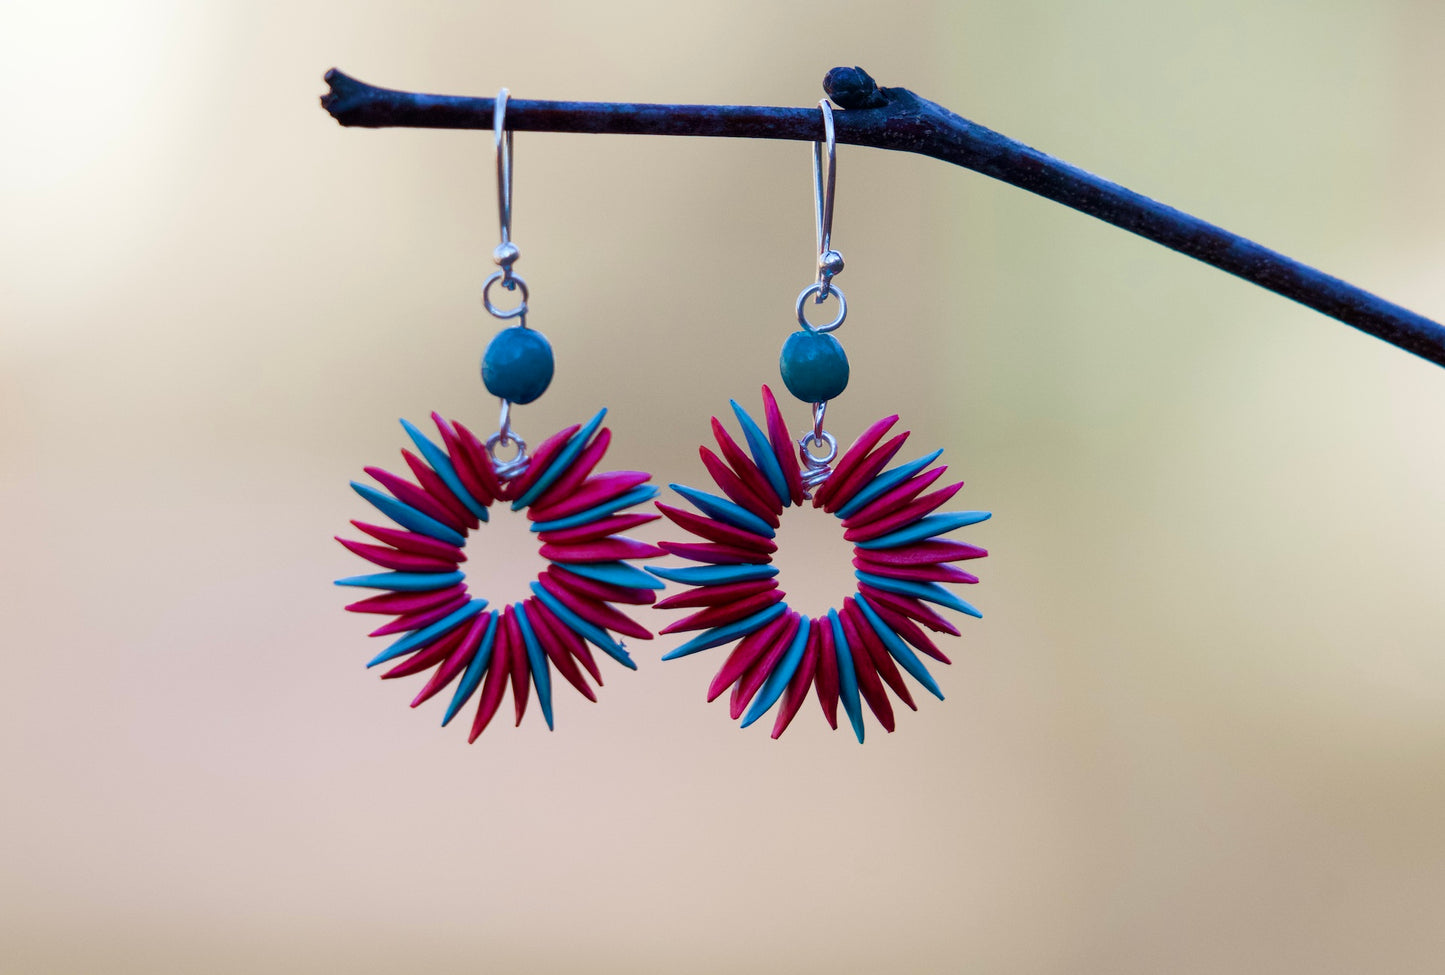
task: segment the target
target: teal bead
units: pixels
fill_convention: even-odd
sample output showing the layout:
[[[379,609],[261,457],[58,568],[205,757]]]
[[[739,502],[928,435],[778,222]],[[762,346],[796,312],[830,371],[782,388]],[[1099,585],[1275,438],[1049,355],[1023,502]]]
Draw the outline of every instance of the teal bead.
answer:
[[[785,385],[796,398],[809,403],[825,402],[839,396],[845,389],[849,379],[849,363],[841,345],[831,334],[802,330],[790,335],[783,346],[780,358],[780,370]]]
[[[499,332],[488,345],[482,360],[481,372],[485,386],[490,393],[515,404],[527,404],[539,398],[549,386],[554,373],[554,360],[551,347],[545,336],[534,330],[522,327],[510,327]]]

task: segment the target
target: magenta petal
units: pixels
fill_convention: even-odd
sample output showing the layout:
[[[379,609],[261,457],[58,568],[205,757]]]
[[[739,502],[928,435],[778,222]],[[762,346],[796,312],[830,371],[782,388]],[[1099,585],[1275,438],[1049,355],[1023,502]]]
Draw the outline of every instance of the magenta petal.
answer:
[[[604,456],[610,445],[611,437],[610,428],[603,427],[566,471],[539,496],[531,507],[536,508],[547,508],[568,497],[586,480]]]
[[[655,608],[664,609],[724,605],[732,601],[746,598],[760,592],[776,590],[780,587],[775,579],[763,579],[712,586],[704,586],[678,593],[659,601]]]
[[[570,544],[591,541],[617,534],[659,519],[660,515],[648,512],[634,512],[615,515],[586,525],[569,529],[540,532],[537,537],[544,544]]]
[[[699,450],[699,455],[707,471],[714,481],[729,499],[776,527],[780,522],[767,501],[757,496],[742,479],[738,477],[728,465],[704,445]]]
[[[444,688],[469,665],[477,650],[490,620],[490,614],[479,612],[465,629],[463,638],[455,649],[437,669],[427,683],[410,704],[414,709]]]
[[[842,522],[846,529],[866,525],[878,518],[889,514],[910,502],[925,490],[948,470],[947,465],[940,465],[918,474],[870,502]]]
[[[560,544],[544,544],[539,551],[543,558],[560,563],[588,563],[646,559],[658,557],[666,553],[658,547],[631,539],[615,537],[596,541],[566,545]]]
[[[529,699],[531,682],[531,669],[519,623],[514,608],[509,605],[504,612],[503,624],[507,630],[512,650],[510,669],[512,692],[515,715],[515,725],[519,726],[524,716]]]
[[[554,520],[580,513],[621,496],[635,487],[648,481],[651,477],[647,472],[627,471],[615,471],[594,477],[585,482],[569,497],[561,497],[551,506],[545,508],[535,503],[529,507],[528,517],[535,521],[542,522]]]
[[[360,530],[385,543],[401,550],[428,557],[442,559],[453,563],[465,561],[466,556],[462,549],[445,542],[405,530],[378,526],[354,520],[350,523]]]
[[[516,479],[508,483],[504,488],[505,500],[511,500],[522,497],[541,476],[565,447],[569,439],[580,429],[580,425],[574,424],[543,441],[531,454],[526,470]]]
[[[713,416],[711,423],[713,433],[724,458],[749,492],[765,502],[766,514],[759,513],[771,526],[776,527],[780,524],[779,516],[783,507],[780,501],[774,500],[775,493],[755,463],[740,447],[717,418]]]
[[[562,644],[583,666],[600,687],[603,683],[602,676],[590,649],[582,638],[563,623],[539,600],[527,606],[530,619],[534,610],[545,620],[544,624]]]
[[[892,565],[876,566],[855,557],[853,561],[854,567],[877,575],[904,580],[970,584],[978,583],[978,577],[945,563],[936,563],[908,566],[896,566]]]
[[[437,665],[453,652],[460,644],[469,628],[465,626],[457,626],[432,642],[421,647],[411,656],[382,675],[382,679],[392,679],[412,675]]]
[[[765,564],[771,561],[769,553],[715,543],[696,544],[692,543],[677,543],[664,541],[659,543],[660,549],[669,554],[696,562],[715,564]]]
[[[400,615],[395,620],[372,631],[368,636],[375,637],[421,629],[444,618],[463,606],[470,600],[466,594],[459,594],[446,603],[421,611]]]
[[[403,572],[432,573],[440,572],[448,573],[456,570],[456,564],[447,560],[426,557],[397,550],[389,547],[367,544],[336,537],[336,540],[350,551],[381,567]]]
[[[457,596],[465,594],[466,588],[463,583],[445,589],[420,592],[387,592],[347,605],[346,610],[354,612],[399,615],[409,613],[422,612],[453,601]]]
[[[639,605],[650,605],[656,600],[656,590],[627,588],[583,577],[566,570],[565,566],[555,565],[545,570],[543,574],[581,596],[600,601]]]
[[[824,510],[831,513],[844,505],[886,467],[903,445],[910,433],[906,431],[887,441],[876,450],[858,463],[856,467],[840,477],[840,471],[836,469],[825,484],[839,482],[823,506]]]
[[[545,615],[535,612],[541,602],[534,597],[528,597],[524,604],[528,617],[533,623],[538,641],[552,664],[565,679],[585,697],[596,703],[597,699],[594,692],[581,673],[573,656],[569,651],[567,641],[556,633],[553,627],[556,622],[550,614]]]
[[[718,543],[737,546],[763,552],[774,552],[777,545],[769,539],[704,516],[694,514],[656,501],[656,508],[677,525],[702,538]]]
[[[730,698],[730,716],[735,720],[740,718],[756,693],[783,658],[802,620],[797,613],[790,611],[782,616],[790,621],[784,636],[773,641],[765,655],[751,666],[738,681]]]
[[[859,584],[859,590],[873,606],[886,606],[936,632],[943,632],[955,636],[960,635],[960,631],[952,624],[924,603],[911,597],[886,592],[866,584]]]
[[[787,688],[782,698],[771,735],[774,740],[781,736],[801,708],[812,685],[819,659],[821,642],[819,632],[823,627],[814,624],[809,630],[803,658],[790,680]]]
[[[469,743],[474,742],[490,722],[499,708],[513,663],[514,654],[510,634],[507,628],[499,622],[494,639],[493,651],[482,690],[479,696],[478,709],[468,739]]]
[[[712,628],[734,622],[761,611],[783,599],[783,595],[778,589],[758,593],[745,599],[709,607],[668,625],[659,632],[665,634]]]
[[[423,489],[401,477],[378,467],[368,466],[363,470],[375,479],[397,499],[460,533],[467,532],[467,525]]]
[[[749,634],[738,643],[709,685],[707,700],[711,702],[734,684],[773,647],[778,636],[785,631],[796,618],[796,614],[784,613],[763,627]]]
[[[874,610],[885,623],[904,640],[923,653],[944,664],[952,664],[950,660],[913,620],[897,612],[883,603],[871,603]]]
[[[805,492],[801,477],[797,449],[788,432],[773,393],[767,385],[762,385],[762,394],[769,440],[783,473],[793,504],[801,505],[805,498]]]
[[[988,554],[986,549],[964,543],[945,541],[928,541],[891,549],[855,550],[855,555],[865,562],[881,565],[909,565],[958,561],[983,557]]]
[[[841,477],[846,477],[873,449],[887,432],[900,419],[896,414],[875,422],[861,434],[835,464],[832,475],[814,492],[813,507],[823,507],[831,498],[841,481]]]
[[[634,620],[607,604],[578,595],[559,584],[551,574],[545,572],[537,579],[541,585],[569,609],[585,620],[597,626],[640,639],[650,640],[654,635]]]
[[[822,711],[831,728],[837,729],[837,711],[839,700],[840,682],[833,629],[829,620],[822,620],[816,628],[820,637],[820,651],[814,684]]]

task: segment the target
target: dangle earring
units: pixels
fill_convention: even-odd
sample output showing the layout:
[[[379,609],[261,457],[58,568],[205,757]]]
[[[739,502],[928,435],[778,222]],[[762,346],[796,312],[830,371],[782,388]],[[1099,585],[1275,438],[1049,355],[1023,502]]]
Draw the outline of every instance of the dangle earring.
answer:
[[[483,442],[462,424],[431,413],[441,444],[404,419],[401,425],[421,456],[402,450],[415,482],[372,466],[365,469],[385,490],[352,481],[353,489],[399,527],[351,522],[381,545],[337,538],[346,548],[386,571],[337,580],[337,584],[384,591],[346,607],[349,611],[395,616],[371,636],[403,634],[369,661],[368,668],[405,658],[382,675],[391,678],[432,671],[411,706],[415,707],[458,680],[441,724],[446,725],[481,687],[469,740],[473,742],[493,718],[509,681],[519,725],[533,687],[548,728],[553,726],[551,667],[591,701],[597,699],[582,670],[601,686],[602,678],[588,643],[629,668],[636,669],[623,644],[607,631],[650,640],[650,633],[611,604],[651,604],[662,584],[628,562],[664,554],[658,548],[616,534],[660,517],[625,510],[657,496],[646,472],[594,473],[610,444],[610,431],[601,426],[606,410],[541,442],[533,453],[511,426],[511,406],[533,402],[548,388],[554,369],[552,349],[543,334],[527,328],[528,288],[512,269],[520,254],[511,237],[513,133],[504,129],[508,92],[504,87],[496,98],[494,120],[501,241],[493,256],[499,267],[482,288],[482,302],[492,316],[517,323],[500,331],[486,348],[481,369],[486,389],[501,400],[500,428]],[[524,510],[541,542],[540,554],[551,563],[530,586],[533,595],[498,611],[468,592],[462,564],[468,533],[487,520],[494,501],[507,501],[513,511]],[[490,294],[497,283],[521,299],[506,311],[495,306]],[[516,451],[508,460],[498,459],[499,448]]]
[[[812,407],[812,427],[795,443],[789,434],[770,388],[762,386],[765,423],[760,426],[736,401],[730,402],[748,450],[744,451],[715,416],[711,426],[721,454],[700,447],[703,464],[725,497],[671,484],[698,512],[656,504],[670,520],[702,541],[660,544],[669,554],[701,564],[683,568],[649,568],[655,576],[694,588],[658,602],[657,608],[691,608],[699,610],[660,632],[703,631],[664,655],[664,661],[736,642],[708,689],[709,702],[731,687],[730,714],[747,728],[780,701],[771,736],[780,737],[814,688],[826,720],[836,730],[839,701],[860,744],[864,739],[863,702],[889,733],[895,726],[887,689],[917,710],[899,667],[940,700],[943,694],[917,654],[950,663],[925,630],[959,635],[959,630],[928,603],[977,617],[980,612],[942,586],[946,583],[976,583],[978,578],[948,563],[986,556],[985,549],[940,537],[991,517],[981,510],[933,514],[960,490],[962,481],[925,494],[947,469],[932,466],[943,451],[885,470],[910,434],[884,439],[898,419],[896,414],[871,425],[840,458],[836,439],[823,428],[828,401],[843,393],[849,378],[849,361],[833,333],[848,315],[845,295],[832,281],[845,264],[831,243],[836,149],[832,111],[826,98],[820,102],[827,146],[814,142],[813,163],[818,260],[817,279],[800,293],[795,308],[799,329],[786,339],[779,360],[786,389]],[[788,607],[770,561],[783,509],[807,501],[838,518],[853,548],[858,590],[822,617],[808,619]],[[809,297],[819,304],[835,297],[839,311],[829,324],[815,326],[805,318]]]

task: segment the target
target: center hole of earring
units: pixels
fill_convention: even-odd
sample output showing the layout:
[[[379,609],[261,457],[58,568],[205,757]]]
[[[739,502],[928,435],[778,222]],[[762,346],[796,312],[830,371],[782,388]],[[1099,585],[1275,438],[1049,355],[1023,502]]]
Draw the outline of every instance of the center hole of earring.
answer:
[[[852,572],[853,545],[843,539],[843,526],[837,518],[805,501],[802,506],[793,506],[784,510],[775,540],[779,548],[771,558],[779,570],[778,580],[791,608],[802,614],[814,617],[822,616],[831,608],[840,608],[844,598],[856,591],[856,579]]]
[[[530,585],[550,563],[539,555],[540,542],[537,534],[530,531],[530,523],[525,511],[512,511],[508,502],[498,500],[489,507],[490,520],[469,532],[465,548],[467,561],[461,564],[470,594],[487,600],[490,606],[497,608],[522,600],[532,595]]]

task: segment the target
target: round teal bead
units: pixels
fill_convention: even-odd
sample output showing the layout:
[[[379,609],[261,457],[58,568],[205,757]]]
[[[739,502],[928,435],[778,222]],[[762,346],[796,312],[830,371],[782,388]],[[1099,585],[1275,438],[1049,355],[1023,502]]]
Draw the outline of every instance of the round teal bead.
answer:
[[[849,378],[849,363],[841,345],[831,334],[802,330],[791,334],[785,342],[780,355],[780,370],[785,385],[796,398],[809,403],[825,402],[839,396],[846,388]]]
[[[481,368],[482,377],[487,390],[494,395],[517,404],[527,404],[541,396],[549,386],[554,373],[554,361],[552,349],[545,336],[534,330],[522,327],[511,327],[502,330],[492,339],[484,353]]]

